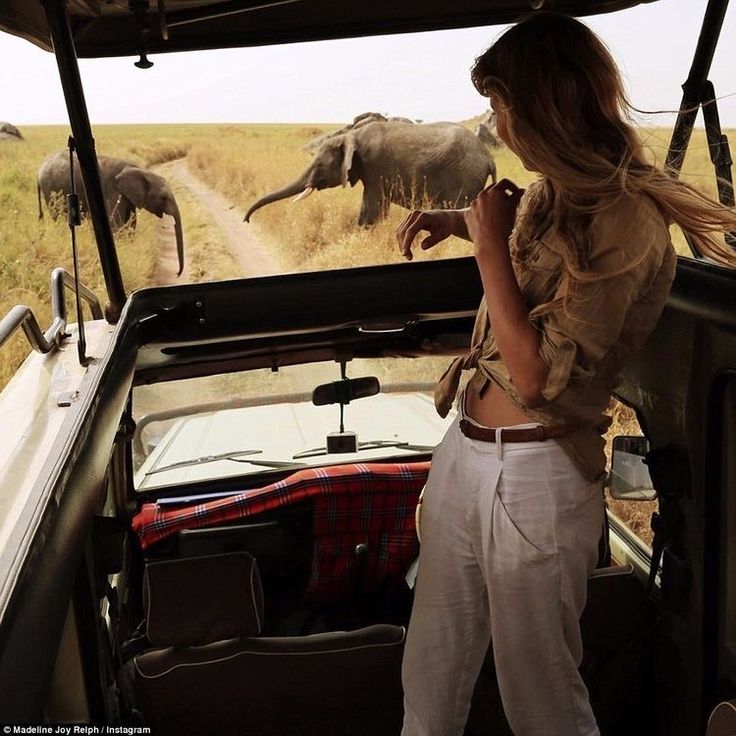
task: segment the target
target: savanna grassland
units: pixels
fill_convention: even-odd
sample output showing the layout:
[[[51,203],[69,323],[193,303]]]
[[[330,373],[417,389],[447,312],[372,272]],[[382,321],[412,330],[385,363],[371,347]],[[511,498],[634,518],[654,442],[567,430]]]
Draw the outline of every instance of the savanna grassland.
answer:
[[[52,219],[44,207],[44,217],[40,220],[36,184],[36,172],[46,155],[65,147],[69,133],[67,128],[60,126],[23,127],[24,141],[0,140],[0,303],[0,312],[3,316],[15,304],[26,304],[32,308],[43,330],[51,323],[49,282],[52,269],[60,265],[72,273],[70,234],[65,218]],[[198,126],[188,129],[183,126],[148,126],[145,131],[115,126],[95,129],[98,151],[111,155],[121,155],[146,165],[185,155],[191,140],[202,133]],[[127,289],[135,289],[150,284],[157,256],[154,216],[139,218],[137,232],[123,231],[116,238],[123,277]],[[103,303],[105,293],[91,226],[86,222],[77,232],[81,280],[96,292]],[[4,385],[29,349],[26,339],[20,333],[3,347],[0,357],[0,386]]]

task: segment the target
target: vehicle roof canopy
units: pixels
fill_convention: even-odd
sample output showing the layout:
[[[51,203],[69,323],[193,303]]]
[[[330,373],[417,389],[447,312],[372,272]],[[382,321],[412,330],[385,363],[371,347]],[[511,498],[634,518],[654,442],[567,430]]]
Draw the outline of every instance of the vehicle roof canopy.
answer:
[[[66,4],[78,57],[107,57],[137,54],[144,50],[149,53],[252,46],[358,36],[512,23],[535,7],[581,16],[612,12],[654,0],[452,0],[318,0],[67,0]],[[43,1],[37,0],[4,0],[0,5],[0,30],[22,37],[47,50],[53,49]]]

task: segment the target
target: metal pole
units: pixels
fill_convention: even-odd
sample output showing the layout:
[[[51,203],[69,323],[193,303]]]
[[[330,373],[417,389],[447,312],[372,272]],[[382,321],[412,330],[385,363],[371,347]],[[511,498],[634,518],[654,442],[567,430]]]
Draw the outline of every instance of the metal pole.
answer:
[[[680,172],[697,115],[698,109],[703,99],[704,90],[719,37],[729,0],[709,0],[706,10],[688,78],[682,86],[683,96],[666,159],[666,167],[675,173]]]
[[[76,142],[78,159],[84,184],[88,208],[91,216],[109,302],[105,309],[106,319],[113,324],[118,320],[126,298],[113,235],[105,206],[95,148],[82,86],[73,38],[66,13],[64,0],[42,0],[48,20],[52,43],[58,66],[73,135]]]

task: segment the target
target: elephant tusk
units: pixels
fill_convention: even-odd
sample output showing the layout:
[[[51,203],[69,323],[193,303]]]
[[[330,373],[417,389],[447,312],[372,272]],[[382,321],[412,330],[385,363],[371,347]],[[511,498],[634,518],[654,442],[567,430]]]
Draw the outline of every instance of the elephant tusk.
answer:
[[[314,187],[306,187],[303,191],[292,199],[293,202],[299,201],[306,198],[315,190]]]

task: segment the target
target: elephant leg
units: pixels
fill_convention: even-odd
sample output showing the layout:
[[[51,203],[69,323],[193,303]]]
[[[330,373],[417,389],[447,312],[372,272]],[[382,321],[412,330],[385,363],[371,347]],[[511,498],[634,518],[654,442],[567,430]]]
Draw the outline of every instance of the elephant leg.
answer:
[[[388,212],[389,202],[381,195],[380,191],[374,191],[373,189],[365,188],[358,220],[358,226],[367,227],[374,225],[380,220],[386,217]]]
[[[135,229],[137,223],[136,208],[123,196],[119,195],[113,206],[110,216],[111,225],[115,231],[128,226]]]

